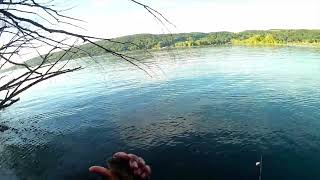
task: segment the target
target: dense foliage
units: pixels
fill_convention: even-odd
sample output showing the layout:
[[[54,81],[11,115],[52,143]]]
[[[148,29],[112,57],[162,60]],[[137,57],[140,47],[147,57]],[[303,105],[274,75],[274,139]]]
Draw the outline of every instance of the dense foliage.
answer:
[[[259,30],[252,30],[250,31],[245,31],[237,33],[229,32],[223,32],[201,33],[196,32],[192,33],[168,34],[161,34],[157,35],[151,34],[140,34],[121,37],[113,39],[116,42],[104,41],[98,41],[97,44],[117,52],[151,49],[174,48],[189,47],[215,45],[225,45],[229,44],[238,45],[315,45],[320,46],[320,30],[269,30],[265,31]],[[103,49],[91,44],[85,44],[80,47],[87,52],[80,51],[72,55],[72,58],[76,58],[88,56],[89,54],[93,56],[101,55],[106,53]],[[52,54],[52,59],[53,59],[63,52],[57,52]],[[32,64],[37,62],[36,58],[28,61]],[[65,60],[70,57],[65,56]]]

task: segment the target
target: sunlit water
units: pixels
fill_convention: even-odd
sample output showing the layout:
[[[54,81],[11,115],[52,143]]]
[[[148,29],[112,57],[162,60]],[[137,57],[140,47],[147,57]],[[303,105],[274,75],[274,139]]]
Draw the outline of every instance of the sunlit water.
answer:
[[[108,57],[95,58],[95,63],[91,60],[83,60],[72,63],[83,65],[85,69],[50,80],[33,88],[21,95],[21,101],[5,110],[0,112],[0,123],[15,128],[0,134],[0,179],[26,179],[30,180],[45,179],[94,179],[98,177],[87,172],[90,165],[105,165],[105,160],[109,158],[113,152],[122,151],[135,153],[143,157],[152,166],[153,172],[152,179],[158,180],[173,179],[216,179],[220,180],[241,179],[258,179],[258,169],[255,164],[263,154],[263,179],[278,180],[297,180],[320,179],[320,50],[309,48],[270,48],[214,47],[208,48],[156,52],[153,58],[145,60],[150,68],[145,67],[153,77],[151,78],[142,71],[127,63],[112,60]]]

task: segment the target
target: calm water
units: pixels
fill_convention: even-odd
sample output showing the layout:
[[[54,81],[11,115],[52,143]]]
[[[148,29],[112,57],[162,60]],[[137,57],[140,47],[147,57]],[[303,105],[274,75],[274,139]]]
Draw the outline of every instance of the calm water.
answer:
[[[262,153],[264,158],[263,169],[263,179],[282,180],[320,179],[320,50],[304,48],[255,48],[233,47],[216,47],[210,48],[158,52],[154,53],[154,58],[145,59],[148,70],[153,78],[132,66],[104,57],[96,58],[96,63],[86,60],[75,62],[87,67],[83,70],[62,76],[42,84],[23,94],[20,102],[0,113],[0,122],[16,128],[0,134],[0,179],[26,179],[30,180],[45,179],[97,179],[86,171],[90,165],[103,165],[113,152],[120,151],[132,152],[144,157],[153,168],[153,180],[178,179],[216,179],[220,180],[241,179],[258,179],[258,168],[254,165]]]

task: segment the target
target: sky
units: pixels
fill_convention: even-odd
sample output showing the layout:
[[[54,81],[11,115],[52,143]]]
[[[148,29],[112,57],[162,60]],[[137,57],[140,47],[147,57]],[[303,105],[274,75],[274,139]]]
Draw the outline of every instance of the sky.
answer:
[[[164,27],[150,14],[142,7],[128,0],[73,0],[68,2],[68,6],[76,6],[72,9],[64,13],[66,13],[86,21],[86,23],[81,23],[81,27],[86,28],[85,32],[96,36],[108,38],[141,33],[151,33],[155,34],[164,33],[197,32],[204,32],[227,31],[237,32],[245,30],[262,29],[262,30],[271,29],[320,29],[320,0],[192,0],[141,0],[139,1],[159,11],[177,27],[173,27],[168,24]]]
[[[111,38],[128,35],[144,33],[160,34],[165,33],[200,32],[210,32],[225,31],[238,32],[246,30],[288,29],[320,29],[320,0],[136,0],[155,9],[161,13],[175,25],[174,27],[166,22],[165,26],[160,23],[145,9],[141,6],[129,0],[54,0],[53,2],[57,9],[65,10],[60,13],[66,15],[83,20],[84,22],[70,22],[85,29],[85,30],[66,25],[61,26],[55,28],[67,30],[67,31],[102,38]],[[18,56],[19,61],[23,61],[39,55],[31,49],[27,49],[23,57]],[[48,52],[48,47],[42,46],[37,50],[42,54]],[[57,40],[66,38],[55,34],[51,34]],[[36,20],[40,22],[45,23],[41,18]],[[38,0],[41,2],[48,2],[48,0]]]

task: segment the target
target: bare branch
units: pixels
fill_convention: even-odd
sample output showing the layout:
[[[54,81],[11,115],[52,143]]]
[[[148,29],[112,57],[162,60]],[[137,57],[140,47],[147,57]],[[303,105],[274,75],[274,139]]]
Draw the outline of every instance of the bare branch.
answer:
[[[0,93],[5,94],[4,97],[0,97],[0,110],[13,104],[19,101],[18,95],[33,86],[47,79],[55,77],[59,75],[75,71],[80,70],[81,66],[67,69],[67,65],[71,58],[79,53],[84,53],[91,57],[90,53],[78,46],[80,40],[84,43],[88,43],[93,45],[114,56],[121,58],[144,72],[151,77],[149,65],[142,62],[138,59],[112,50],[99,44],[96,40],[102,40],[119,44],[130,44],[139,46],[130,42],[122,42],[112,39],[91,36],[79,34],[55,27],[64,24],[79,28],[74,22],[85,22],[81,20],[61,14],[64,10],[58,10],[51,4],[53,0],[46,2],[39,3],[34,0],[20,0],[16,1],[8,0],[0,0],[0,5],[4,5],[0,9],[0,36],[2,41],[0,45],[0,70],[3,71],[4,66],[22,67],[21,73],[11,77],[8,73],[0,77],[1,82],[0,87]],[[152,15],[164,26],[167,23],[175,27],[172,23],[156,10],[135,0],[130,0],[146,9]],[[31,64],[24,62],[22,55],[28,54],[31,49],[33,53],[38,55],[36,63]],[[41,54],[41,47],[51,48],[45,54]],[[36,17],[40,17],[43,21],[38,21],[33,18],[28,18],[31,16]],[[50,37],[50,35],[62,37],[62,40]],[[59,53],[53,53],[59,51]]]

